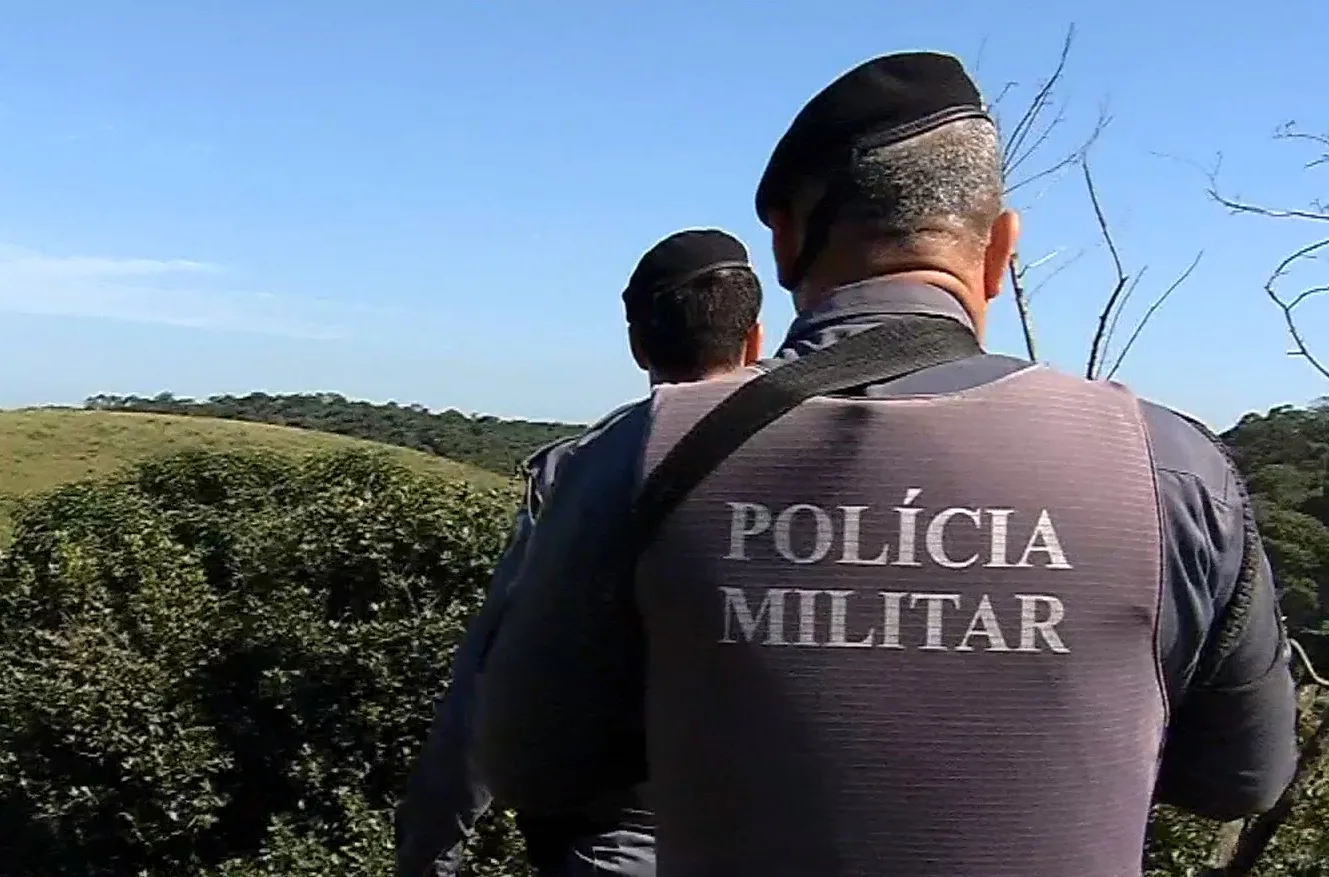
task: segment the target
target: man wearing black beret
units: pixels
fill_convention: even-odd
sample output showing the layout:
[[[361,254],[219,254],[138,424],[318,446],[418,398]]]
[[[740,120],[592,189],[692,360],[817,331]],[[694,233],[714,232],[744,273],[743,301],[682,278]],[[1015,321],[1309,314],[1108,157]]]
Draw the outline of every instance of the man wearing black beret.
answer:
[[[759,357],[761,288],[742,243],[718,229],[689,229],[663,238],[642,256],[622,294],[632,355],[652,384],[704,380],[750,364]],[[437,704],[433,726],[413,772],[396,819],[397,873],[400,877],[448,877],[459,872],[463,843],[491,802],[489,793],[473,774],[469,757],[469,704],[487,641],[492,637],[540,507],[552,489],[559,460],[576,446],[578,439],[562,439],[536,451],[522,466],[527,489],[510,544],[495,572],[488,599],[476,617],[454,661],[452,684]],[[605,794],[591,806],[571,814],[518,813],[517,823],[526,840],[528,855],[540,874],[555,877],[603,875],[650,877],[655,868],[652,816],[644,809],[638,789]]]
[[[661,875],[909,875],[913,877],[1127,877],[1138,874],[1149,805],[1157,799],[1215,819],[1234,819],[1272,806],[1295,768],[1295,698],[1278,598],[1242,482],[1219,442],[1203,425],[1109,385],[980,349],[988,303],[998,295],[1019,231],[1018,217],[1004,207],[1001,142],[974,83],[954,57],[922,51],[878,57],[844,74],[805,105],[774,150],[756,193],[757,214],[770,229],[779,277],[799,313],[775,359],[727,380],[657,388],[651,400],[620,412],[565,459],[519,576],[521,592],[494,644],[479,694],[478,756],[499,797],[530,809],[556,813],[649,776]]]
[[[743,243],[719,229],[691,229],[674,233],[658,242],[642,256],[622,294],[632,354],[638,366],[648,373],[652,384],[693,382],[751,364],[760,354],[761,330],[758,320],[762,292]]]

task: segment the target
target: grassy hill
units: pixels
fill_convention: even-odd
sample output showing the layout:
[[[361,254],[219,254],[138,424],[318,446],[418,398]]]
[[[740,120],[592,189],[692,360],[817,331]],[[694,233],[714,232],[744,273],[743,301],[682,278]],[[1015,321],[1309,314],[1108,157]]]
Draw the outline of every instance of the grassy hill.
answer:
[[[124,465],[150,457],[190,449],[219,450],[258,448],[297,455],[316,451],[349,447],[378,448],[396,457],[414,469],[446,478],[464,478],[484,487],[498,487],[509,481],[495,473],[426,453],[327,433],[258,423],[187,416],[61,409],[29,409],[0,412],[0,544],[6,539],[9,527],[9,511],[16,497],[87,477],[109,474]]]

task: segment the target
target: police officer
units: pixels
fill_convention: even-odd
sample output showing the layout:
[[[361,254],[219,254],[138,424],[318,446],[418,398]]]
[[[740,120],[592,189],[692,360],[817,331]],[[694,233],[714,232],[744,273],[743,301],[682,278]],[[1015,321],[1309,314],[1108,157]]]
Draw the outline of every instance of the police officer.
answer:
[[[647,373],[651,384],[702,380],[752,363],[759,357],[761,288],[741,242],[716,229],[691,229],[670,235],[653,246],[640,260],[622,295],[634,361]],[[563,439],[539,450],[522,465],[527,488],[509,545],[495,572],[488,599],[476,617],[456,657],[449,692],[437,702],[433,725],[398,811],[396,823],[397,873],[400,877],[457,874],[463,843],[492,800],[468,764],[468,717],[479,659],[503,610],[507,590],[513,582],[541,504],[551,489],[559,460],[577,444],[575,439]],[[533,862],[544,874],[653,874],[654,844],[650,817],[632,795],[613,790],[585,812],[556,814],[520,813],[517,820]]]
[[[490,655],[478,694],[477,755],[500,800],[553,814],[650,776],[662,875],[982,875],[986,877],[1138,876],[1149,805],[1157,799],[1211,818],[1234,819],[1272,806],[1295,766],[1294,693],[1276,593],[1241,480],[1216,438],[1196,422],[1109,385],[980,350],[985,317],[1017,242],[1018,217],[1004,207],[1000,140],[973,82],[955,58],[927,52],[881,56],[847,72],[807,103],[775,148],[756,193],[757,216],[769,227],[781,284],[791,291],[798,315],[775,360],[727,381],[657,389],[650,400],[617,412],[566,459],[516,582],[519,594]]]

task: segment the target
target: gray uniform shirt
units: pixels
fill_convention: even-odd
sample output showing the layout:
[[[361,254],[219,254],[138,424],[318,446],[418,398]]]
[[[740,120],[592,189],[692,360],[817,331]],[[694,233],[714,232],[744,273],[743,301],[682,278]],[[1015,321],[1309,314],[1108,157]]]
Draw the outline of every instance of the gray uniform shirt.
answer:
[[[641,477],[643,451],[650,426],[650,403],[625,407],[574,443],[560,465],[559,490],[552,496],[532,537],[507,620],[494,645],[492,670],[482,675],[478,693],[477,754],[498,797],[514,806],[544,813],[574,809],[606,791],[646,779],[642,702],[644,635],[634,603],[634,560],[618,550],[630,544],[629,514]],[[1205,816],[1227,820],[1268,808],[1286,786],[1295,764],[1295,698],[1275,586],[1262,550],[1255,559],[1256,579],[1241,640],[1223,663],[1202,677],[1197,671],[1203,646],[1228,610],[1245,562],[1244,535],[1250,508],[1240,477],[1220,447],[1195,423],[1163,407],[1144,403],[1144,419],[1153,458],[1162,531],[1163,590],[1157,629],[1157,654],[1172,712],[1155,797]],[[876,280],[840,289],[823,307],[796,320],[775,360],[789,360],[904,313],[968,319],[956,301],[940,290]],[[900,396],[957,391],[990,383],[1028,366],[1019,359],[983,354],[867,389],[868,396]]]

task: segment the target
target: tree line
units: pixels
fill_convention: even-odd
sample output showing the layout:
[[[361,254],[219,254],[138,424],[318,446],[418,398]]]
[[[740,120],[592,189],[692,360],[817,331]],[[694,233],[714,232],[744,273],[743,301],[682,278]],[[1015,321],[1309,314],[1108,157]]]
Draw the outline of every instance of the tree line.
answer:
[[[470,415],[451,409],[436,413],[419,404],[375,403],[350,399],[335,393],[216,395],[200,401],[163,392],[151,397],[102,394],[86,399],[85,409],[211,417],[309,429],[405,447],[440,456],[505,475],[512,475],[522,461],[537,449],[560,438],[580,433],[583,427],[575,424],[506,419],[485,415]]]

